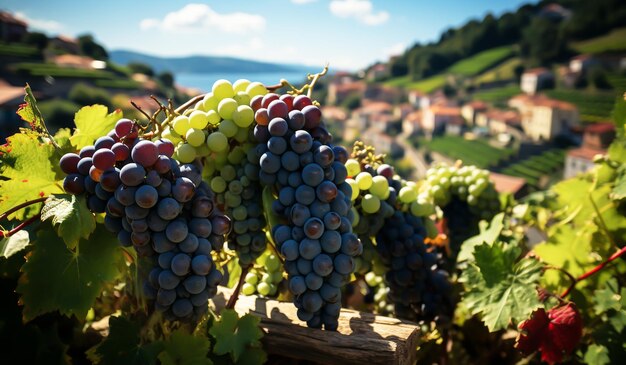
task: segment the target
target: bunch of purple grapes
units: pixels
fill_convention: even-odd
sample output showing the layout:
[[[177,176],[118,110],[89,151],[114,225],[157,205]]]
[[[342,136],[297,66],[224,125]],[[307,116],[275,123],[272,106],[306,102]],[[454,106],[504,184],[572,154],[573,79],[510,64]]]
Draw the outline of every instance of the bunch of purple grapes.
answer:
[[[196,318],[207,310],[207,300],[215,294],[222,275],[212,260],[211,251],[221,249],[224,243],[224,237],[230,230],[231,224],[229,219],[214,208],[212,192],[202,180],[199,168],[192,164],[179,165],[177,161],[171,158],[175,147],[169,140],[161,139],[154,142],[141,138],[134,122],[128,119],[121,119],[107,136],[98,138],[93,146],[84,147],[79,154],[69,153],[63,156],[60,161],[61,169],[68,174],[63,182],[66,192],[76,195],[86,194],[88,208],[95,213],[106,213],[104,223],[107,229],[116,234],[121,245],[135,248],[139,256],[148,257],[152,266],[143,288],[146,298],[155,301],[155,309],[162,311],[171,319],[185,319]]]
[[[381,260],[388,270],[385,274],[385,282],[390,289],[387,297],[395,304],[395,313],[398,317],[414,321],[423,320],[433,320],[442,321],[449,320],[452,313],[453,305],[451,287],[447,271],[439,268],[439,257],[436,251],[429,251],[424,243],[427,232],[422,220],[408,212],[396,211],[392,216],[384,220],[384,224],[376,237],[378,254]]]
[[[354,257],[361,254],[362,246],[356,235],[352,233],[352,222],[350,214],[352,189],[345,181],[347,174],[344,164],[349,154],[344,148],[329,145],[332,138],[324,126],[320,109],[306,96],[268,94],[262,97],[254,97],[251,102],[257,124],[253,133],[259,143],[256,149],[260,164],[259,179],[263,185],[272,187],[277,197],[271,209],[282,221],[272,228],[273,237],[285,261],[285,269],[289,276],[288,287],[295,297],[298,317],[310,327],[337,330],[341,304],[341,288],[355,267]]]

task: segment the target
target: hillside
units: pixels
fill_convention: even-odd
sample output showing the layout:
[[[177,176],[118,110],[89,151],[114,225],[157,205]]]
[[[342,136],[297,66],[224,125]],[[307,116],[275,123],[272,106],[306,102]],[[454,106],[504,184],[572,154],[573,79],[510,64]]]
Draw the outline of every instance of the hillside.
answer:
[[[297,72],[302,71],[305,75],[311,67],[305,69],[299,66],[294,65],[278,64],[247,60],[229,57],[201,56],[177,57],[161,57],[123,50],[110,51],[110,59],[114,62],[121,64],[127,64],[132,62],[136,62],[150,65],[155,71],[159,72],[167,70],[176,73],[228,73],[237,72],[241,73],[288,72]]]

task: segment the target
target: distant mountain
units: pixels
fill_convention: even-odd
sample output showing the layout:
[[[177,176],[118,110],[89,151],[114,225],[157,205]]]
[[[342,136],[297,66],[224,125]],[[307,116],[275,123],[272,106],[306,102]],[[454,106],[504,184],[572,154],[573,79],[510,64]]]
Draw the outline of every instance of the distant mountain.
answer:
[[[109,52],[110,60],[120,64],[127,64],[131,62],[140,62],[151,66],[156,72],[169,71],[175,73],[231,73],[235,72],[248,73],[291,72],[301,72],[305,74],[311,70],[311,66],[306,68],[297,65],[279,64],[255,61],[229,57],[205,56],[171,57],[162,57],[149,55],[130,51],[119,50]]]

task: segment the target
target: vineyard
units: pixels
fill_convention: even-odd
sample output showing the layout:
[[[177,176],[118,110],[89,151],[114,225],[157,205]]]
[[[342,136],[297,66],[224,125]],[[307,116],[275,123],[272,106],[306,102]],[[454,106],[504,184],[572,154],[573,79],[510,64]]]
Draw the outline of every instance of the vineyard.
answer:
[[[374,364],[524,364],[555,363],[626,364],[626,140],[623,120],[617,120],[618,135],[606,154],[596,156],[593,170],[520,200],[497,192],[484,167],[495,164],[511,152],[475,142],[465,147],[452,140],[441,149],[458,148],[458,163],[433,165],[419,181],[404,180],[380,153],[360,141],[349,147],[334,144],[312,90],[326,69],[298,88],[285,80],[274,86],[244,80],[215,82],[211,92],[193,98],[179,106],[153,98],[159,109],[151,115],[136,106],[142,118],[126,119],[121,111],[94,104],[76,111],[73,128],[51,133],[28,85],[18,115],[29,124],[0,147],[1,297],[0,340],[4,364],[347,364],[367,362]],[[512,172],[536,179],[555,170],[564,151],[551,151],[509,167]]]

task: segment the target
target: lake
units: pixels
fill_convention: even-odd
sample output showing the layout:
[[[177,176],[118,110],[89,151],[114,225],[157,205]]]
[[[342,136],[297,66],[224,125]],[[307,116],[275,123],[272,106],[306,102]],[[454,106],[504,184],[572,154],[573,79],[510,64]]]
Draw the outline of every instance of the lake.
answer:
[[[257,81],[267,85],[274,85],[279,83],[281,79],[285,79],[294,84],[294,86],[300,87],[306,78],[306,74],[301,72],[272,72],[268,73],[186,73],[176,73],[175,78],[176,84],[186,87],[199,89],[205,92],[210,91],[214,82],[220,79],[225,79],[234,82],[239,79],[247,79],[251,81]]]

